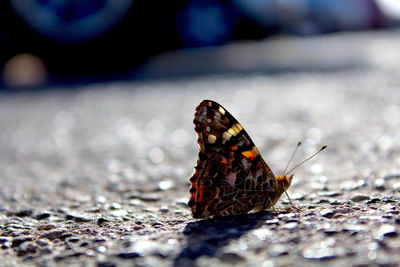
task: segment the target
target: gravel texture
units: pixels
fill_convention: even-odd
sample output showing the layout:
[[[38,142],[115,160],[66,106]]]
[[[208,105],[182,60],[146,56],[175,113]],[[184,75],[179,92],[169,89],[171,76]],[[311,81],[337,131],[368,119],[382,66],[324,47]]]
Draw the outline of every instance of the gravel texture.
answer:
[[[320,72],[314,71],[274,74],[257,73],[198,77],[178,80],[112,83],[83,86],[75,90],[48,90],[38,92],[0,95],[0,251],[1,265],[78,266],[262,266],[399,266],[400,260],[400,105],[400,64],[393,64],[388,68],[376,67],[344,69]],[[328,149],[296,170],[289,194],[301,212],[291,210],[286,197],[282,197],[275,211],[216,219],[194,220],[186,204],[189,197],[189,179],[197,158],[197,145],[192,123],[195,106],[203,99],[213,99],[226,107],[244,126],[275,173],[280,174],[297,142],[304,141],[292,164],[300,161],[326,143]]]

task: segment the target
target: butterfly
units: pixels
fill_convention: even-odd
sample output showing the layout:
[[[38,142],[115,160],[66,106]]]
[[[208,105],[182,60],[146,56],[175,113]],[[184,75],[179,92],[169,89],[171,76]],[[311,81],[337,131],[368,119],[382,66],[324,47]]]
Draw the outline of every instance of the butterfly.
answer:
[[[261,156],[259,151],[241,124],[221,105],[211,100],[203,100],[196,108],[194,119],[195,131],[198,137],[199,153],[196,167],[191,178],[190,199],[188,203],[194,218],[201,218],[242,214],[260,211],[272,208],[290,185],[294,175],[283,175],[275,176]]]

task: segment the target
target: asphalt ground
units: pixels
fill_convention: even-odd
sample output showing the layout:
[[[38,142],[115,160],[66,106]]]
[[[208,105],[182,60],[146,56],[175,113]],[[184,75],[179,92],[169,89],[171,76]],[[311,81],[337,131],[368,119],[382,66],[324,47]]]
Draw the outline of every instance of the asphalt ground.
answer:
[[[239,44],[217,49],[220,53],[236,49],[233,55],[260,54],[259,60],[241,65],[218,61],[215,56],[216,50],[209,50],[209,73],[215,65],[222,66],[218,74],[208,74],[204,61],[197,65],[196,57],[208,55],[205,50],[178,52],[152,59],[142,70],[140,77],[170,77],[162,79],[122,81],[13,93],[2,93],[0,100],[0,265],[75,266],[313,266],[400,266],[400,196],[400,92],[398,34],[394,32],[356,34],[345,34],[308,39]],[[220,219],[194,220],[186,204],[189,198],[189,179],[197,159],[197,144],[192,122],[195,107],[204,99],[211,99],[223,105],[242,123],[275,174],[281,174],[298,140],[303,142],[292,164],[297,163],[327,143],[328,149],[296,170],[289,193],[295,205],[303,209],[299,212],[291,210],[286,198],[282,197],[275,210]],[[294,48],[267,57],[263,51],[278,42]],[[192,66],[186,77],[177,78],[172,70],[184,70]],[[161,64],[172,67],[162,73],[156,71]],[[346,55],[353,55],[353,60],[341,60]],[[272,57],[283,58],[272,64]],[[322,60],[317,60],[319,54],[327,56]],[[276,67],[285,58],[287,63]]]

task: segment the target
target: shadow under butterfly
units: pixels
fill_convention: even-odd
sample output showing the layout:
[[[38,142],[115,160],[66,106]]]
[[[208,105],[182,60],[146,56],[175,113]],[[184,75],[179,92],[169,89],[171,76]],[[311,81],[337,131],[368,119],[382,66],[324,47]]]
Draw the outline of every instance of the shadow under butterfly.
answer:
[[[251,231],[259,228],[265,225],[265,221],[275,218],[278,214],[267,211],[263,211],[257,213],[237,215],[207,219],[191,222],[187,224],[183,231],[183,233],[186,238],[186,244],[174,261],[174,266],[196,266],[195,260],[203,256],[220,258],[223,253],[223,248],[229,245],[233,241],[238,239],[245,234]]]

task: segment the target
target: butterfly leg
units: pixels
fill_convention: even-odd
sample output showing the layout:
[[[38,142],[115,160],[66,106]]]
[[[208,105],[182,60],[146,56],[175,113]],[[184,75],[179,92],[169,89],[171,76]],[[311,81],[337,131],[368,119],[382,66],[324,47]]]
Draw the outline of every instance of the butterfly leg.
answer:
[[[277,211],[273,206],[274,204],[271,198],[267,196],[264,201],[262,206],[262,210],[270,209],[274,212],[277,213]]]
[[[287,192],[285,191],[287,190],[284,191],[287,197],[292,208],[296,210],[297,212],[301,212],[303,210],[295,205],[294,204],[291,200]]]

